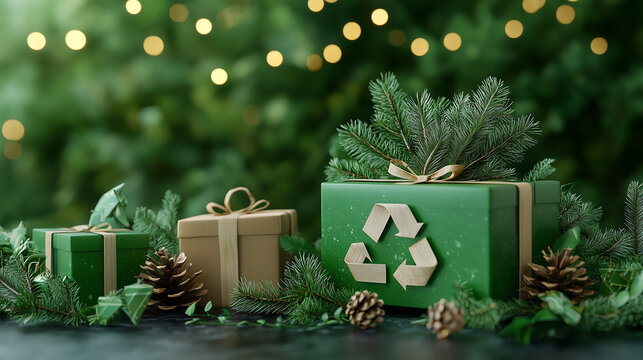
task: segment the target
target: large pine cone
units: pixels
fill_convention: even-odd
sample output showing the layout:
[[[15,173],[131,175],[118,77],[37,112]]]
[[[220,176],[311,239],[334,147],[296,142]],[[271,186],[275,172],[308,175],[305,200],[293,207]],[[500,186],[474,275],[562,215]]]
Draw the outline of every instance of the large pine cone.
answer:
[[[383,319],[385,312],[382,307],[384,304],[383,300],[378,299],[378,294],[365,290],[361,292],[357,291],[351,298],[346,307],[345,313],[349,316],[351,324],[355,325],[362,329],[372,328],[383,321]]]
[[[140,274],[137,278],[143,279],[144,282],[154,286],[153,292],[147,307],[163,310],[172,310],[178,307],[187,307],[201,299],[201,297],[207,293],[203,283],[196,283],[195,279],[202,274],[202,270],[190,274],[191,263],[186,264],[187,258],[185,254],[181,253],[177,256],[171,256],[164,248],[156,252],[160,262],[148,255],[144,266],[140,266],[145,272]]]
[[[427,328],[431,330],[436,334],[438,339],[442,339],[446,338],[453,333],[460,331],[465,326],[464,309],[457,307],[453,301],[447,303],[443,297],[439,302],[428,308],[427,312],[428,316]]]
[[[566,249],[561,252],[555,254],[549,246],[548,248],[549,254],[542,251],[547,267],[531,263],[527,265],[534,271],[532,276],[523,275],[524,288],[529,298],[536,298],[539,294],[551,291],[559,291],[563,293],[575,304],[580,303],[584,297],[593,295],[595,291],[585,288],[595,283],[588,278],[586,269],[582,266],[586,263],[580,260],[578,255],[571,256],[571,249]]]

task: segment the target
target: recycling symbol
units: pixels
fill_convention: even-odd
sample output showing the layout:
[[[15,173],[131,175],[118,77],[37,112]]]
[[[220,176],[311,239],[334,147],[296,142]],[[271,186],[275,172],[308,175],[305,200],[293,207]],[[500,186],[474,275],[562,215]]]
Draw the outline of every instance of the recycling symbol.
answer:
[[[407,204],[396,204],[376,203],[373,208],[362,230],[375,242],[378,242],[391,218],[399,231],[395,236],[414,239],[424,224],[416,220]],[[405,291],[407,286],[425,286],[428,282],[437,265],[437,260],[426,237],[409,246],[409,251],[416,265],[407,265],[405,260],[399,265],[393,275]],[[351,244],[344,260],[356,281],[372,283],[386,283],[386,264],[365,263],[366,259],[373,262],[363,241]]]

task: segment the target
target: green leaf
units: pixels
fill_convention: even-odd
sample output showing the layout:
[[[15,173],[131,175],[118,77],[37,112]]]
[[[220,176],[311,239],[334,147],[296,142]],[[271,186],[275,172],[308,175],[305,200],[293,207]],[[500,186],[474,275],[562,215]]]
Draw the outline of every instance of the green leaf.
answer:
[[[125,286],[122,293],[123,303],[123,310],[128,316],[134,325],[138,325],[141,317],[147,306],[152,294],[153,286],[147,284],[137,283],[131,285]]]
[[[581,234],[580,227],[573,227],[564,233],[555,240],[554,245],[554,249],[557,251],[561,251],[567,248],[574,249],[579,245]]]
[[[192,318],[194,319],[191,319],[185,322],[184,325],[190,325],[196,323],[197,323],[202,319],[196,318]]]
[[[205,306],[204,309],[205,312],[209,312],[212,308],[213,306],[211,301],[208,301]]]
[[[94,322],[104,326],[109,324],[114,319],[121,309],[123,305],[123,301],[121,297],[117,295],[110,295],[106,296],[98,297],[98,303],[96,306],[96,314],[94,320]]]
[[[193,316],[195,312],[196,306],[196,302],[192,304],[186,309],[185,314],[189,316]]]
[[[125,184],[123,183],[110,190],[101,196],[91,214],[89,222],[89,225],[98,225],[102,223],[109,223],[115,228],[129,228],[130,224],[125,213],[125,209],[127,205],[127,200],[122,193],[123,188]]]
[[[643,270],[641,270],[636,277],[635,277],[630,286],[629,293],[632,298],[635,298],[639,296],[643,291]]]
[[[499,335],[504,336],[513,336],[516,342],[523,344],[529,344],[531,339],[532,322],[529,318],[518,316],[513,319],[511,323],[504,328],[499,332]]]
[[[337,321],[341,322],[341,316],[343,309],[342,307],[338,307],[335,311],[334,313],[334,317]]]
[[[534,314],[534,315],[531,319],[533,324],[534,323],[551,321],[555,321],[559,320],[559,318],[557,314],[553,312],[549,309],[543,309]]]
[[[562,320],[569,325],[577,325],[581,318],[580,314],[570,300],[563,293],[555,291],[552,291],[539,295],[539,298],[548,305],[549,309],[554,313],[561,316]]]
[[[323,315],[322,313],[321,319],[324,323],[325,322],[329,320],[329,315],[326,313],[324,313]]]
[[[620,291],[614,296],[613,303],[616,308],[619,308],[625,305],[630,299],[629,291],[627,290],[624,290]]]
[[[229,310],[227,308],[223,308],[222,313],[223,311],[224,316],[229,319],[230,317],[231,319],[231,314]]]

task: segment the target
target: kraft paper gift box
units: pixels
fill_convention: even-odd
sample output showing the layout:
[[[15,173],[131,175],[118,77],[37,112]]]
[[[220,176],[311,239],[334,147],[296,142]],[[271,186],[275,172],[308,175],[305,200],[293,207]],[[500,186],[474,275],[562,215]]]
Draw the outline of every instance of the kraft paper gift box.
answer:
[[[140,232],[117,229],[102,229],[98,227],[84,227],[84,231],[67,228],[37,228],[33,230],[33,238],[38,249],[46,254],[48,267],[52,275],[67,275],[74,279],[79,287],[80,300],[87,305],[92,305],[96,303],[99,296],[107,295],[111,291],[119,289],[136,281],[135,277],[141,272],[140,265],[144,264],[146,254],[149,248],[149,234]],[[51,248],[47,251],[46,237],[49,232],[51,237]],[[110,245],[109,238],[114,235]]]
[[[215,203],[208,204],[209,213],[180,220],[178,224],[178,233],[181,251],[185,253],[194,271],[204,270],[200,278],[208,292],[198,304],[202,306],[209,300],[216,306],[229,306],[231,302],[230,294],[234,288],[235,282],[242,278],[253,281],[268,281],[277,285],[282,275],[287,255],[280,247],[279,237],[296,234],[297,222],[296,211],[291,209],[283,210],[263,210],[268,204],[266,200],[255,201],[251,194],[244,188],[231,189],[226,196],[225,206],[216,205],[223,213],[217,213],[211,205]],[[229,198],[236,191],[245,191],[251,200],[251,204],[248,208],[232,212],[229,206]],[[261,203],[261,208],[252,206]]]
[[[560,187],[557,181],[540,181],[533,183],[496,184],[487,183],[448,182],[412,185],[378,182],[322,183],[322,262],[337,285],[361,290],[365,289],[377,292],[387,305],[425,308],[442,298],[452,298],[455,285],[466,282],[479,296],[503,299],[518,297],[520,273],[524,272],[528,261],[541,262],[540,251],[553,243],[558,235],[558,207]],[[521,191],[517,184],[527,184]]]

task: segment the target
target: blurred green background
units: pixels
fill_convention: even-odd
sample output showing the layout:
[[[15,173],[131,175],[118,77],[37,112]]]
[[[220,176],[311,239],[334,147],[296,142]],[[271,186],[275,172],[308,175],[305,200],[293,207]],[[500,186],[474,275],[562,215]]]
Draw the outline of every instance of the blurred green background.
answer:
[[[605,225],[621,224],[625,188],[630,180],[643,178],[641,137],[643,132],[643,2],[619,0],[570,1],[554,0],[403,1],[237,0],[129,0],[0,0],[0,118],[4,136],[0,138],[0,224],[9,228],[24,219],[31,226],[64,226],[87,222],[91,208],[103,192],[124,181],[132,213],[139,204],[157,208],[165,189],[173,189],[185,198],[184,216],[202,213],[208,201],[221,201],[227,189],[242,185],[251,188],[257,197],[269,199],[275,208],[297,208],[303,233],[312,238],[320,235],[320,185],[336,126],[355,118],[367,119],[372,113],[367,84],[385,71],[394,71],[405,88],[412,92],[428,88],[432,94],[451,97],[454,92],[473,90],[489,74],[502,78],[511,88],[517,114],[532,113],[542,124],[543,136],[519,168],[521,174],[543,157],[557,158],[555,179],[575,183],[576,192],[605,207]],[[422,56],[415,56],[410,46],[415,38],[427,39],[430,49]],[[335,63],[337,52],[323,50],[331,43],[341,48],[341,58]],[[354,24],[345,36],[342,29],[347,22],[356,22],[360,29],[358,39]]]

